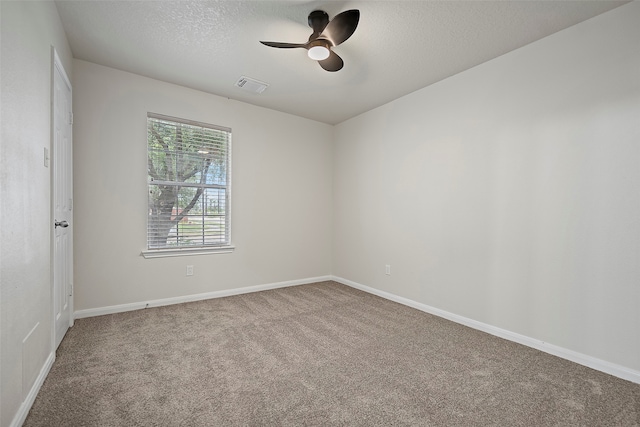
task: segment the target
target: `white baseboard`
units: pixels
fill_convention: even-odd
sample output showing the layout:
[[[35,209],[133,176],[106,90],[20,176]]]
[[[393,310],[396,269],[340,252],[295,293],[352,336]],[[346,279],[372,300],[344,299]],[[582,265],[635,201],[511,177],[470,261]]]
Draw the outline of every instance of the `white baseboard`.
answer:
[[[545,342],[484,323],[429,306],[421,303],[364,285],[339,277],[331,276],[331,280],[381,297],[452,321],[470,327],[544,352],[632,382],[640,384],[640,372],[635,370],[586,355]]]
[[[131,303],[90,309],[79,310],[74,312],[74,319],[98,316],[142,309],[196,301],[230,296],[273,289],[319,282],[331,280],[331,276],[320,276],[316,277],[259,285],[251,286],[226,290],[218,291],[154,300]]]
[[[51,352],[40,371],[31,389],[20,406],[14,418],[9,426],[12,427],[18,427],[22,426],[35,400],[37,395],[49,372],[55,360],[55,352]]]

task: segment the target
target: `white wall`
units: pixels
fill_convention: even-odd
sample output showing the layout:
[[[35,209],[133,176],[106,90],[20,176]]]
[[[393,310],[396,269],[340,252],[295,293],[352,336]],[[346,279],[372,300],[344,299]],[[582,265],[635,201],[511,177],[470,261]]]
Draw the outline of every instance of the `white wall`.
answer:
[[[634,2],[534,43],[338,125],[335,132],[334,181],[333,274],[338,277],[618,365],[640,372],[640,101],[640,2]],[[385,264],[391,265],[392,275],[385,276]]]
[[[323,276],[331,274],[331,234],[332,188],[331,174],[333,126],[320,123],[74,59],[74,97],[75,297],[75,310],[82,310]],[[232,128],[233,148],[232,179],[232,243],[236,248],[233,253],[144,260],[140,253],[146,246],[147,194],[146,119],[148,111]],[[185,277],[186,264],[194,265],[194,277]]]
[[[44,148],[51,148],[50,110],[52,71],[52,59],[51,46],[55,47],[67,72],[71,78],[71,53],[54,2],[11,2],[1,1],[0,5],[1,23],[1,72],[0,223],[0,336],[0,378],[1,397],[0,412],[0,426],[6,426],[19,416],[20,408],[28,410],[28,405],[23,404],[34,385],[39,373],[52,353],[52,322],[50,275],[50,175],[51,169],[44,166]]]

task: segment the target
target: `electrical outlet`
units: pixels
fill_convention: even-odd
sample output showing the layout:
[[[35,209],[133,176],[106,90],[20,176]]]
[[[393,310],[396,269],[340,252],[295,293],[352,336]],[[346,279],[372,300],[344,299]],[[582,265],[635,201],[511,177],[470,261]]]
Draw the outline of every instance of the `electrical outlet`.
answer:
[[[387,275],[391,275],[391,267],[390,265],[386,265],[385,268],[385,274]]]
[[[187,265],[186,268],[186,276],[193,276],[194,274],[194,266],[192,265]]]

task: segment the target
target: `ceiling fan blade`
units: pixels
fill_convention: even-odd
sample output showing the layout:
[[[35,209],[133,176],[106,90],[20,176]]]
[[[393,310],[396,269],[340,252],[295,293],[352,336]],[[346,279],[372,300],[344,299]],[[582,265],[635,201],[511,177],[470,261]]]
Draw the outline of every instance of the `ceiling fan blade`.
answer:
[[[322,32],[321,37],[328,39],[335,47],[348,39],[356,30],[359,20],[360,14],[359,10],[352,9],[341,13],[335,16],[328,24]]]
[[[307,43],[301,44],[292,43],[274,42],[264,41],[260,41],[262,44],[270,47],[279,48],[305,48],[307,47]]]
[[[312,28],[313,32],[309,38],[309,42],[310,41],[317,39],[329,23],[329,15],[325,11],[319,10],[315,10],[309,14],[308,21],[309,26]]]
[[[318,61],[321,67],[327,71],[334,72],[339,70],[343,68],[344,63],[341,57],[334,52],[330,50],[330,56],[326,59]]]

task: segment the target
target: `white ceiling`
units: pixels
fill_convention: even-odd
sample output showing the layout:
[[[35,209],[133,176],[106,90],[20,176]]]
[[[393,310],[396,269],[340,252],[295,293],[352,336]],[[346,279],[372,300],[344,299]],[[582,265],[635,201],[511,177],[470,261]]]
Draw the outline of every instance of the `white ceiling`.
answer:
[[[621,5],[627,1],[478,1],[167,1],[69,1],[57,0],[56,4],[74,56],[80,59],[331,124],[336,124],[395,99]],[[352,37],[334,49],[345,61],[344,69],[334,73],[327,72],[307,57],[304,49],[275,49],[261,45],[258,40],[304,43],[312,32],[307,25],[307,14],[316,9],[324,10],[332,17],[346,9],[360,9],[360,24]],[[269,87],[260,95],[247,92],[233,85],[243,75],[269,83]]]

